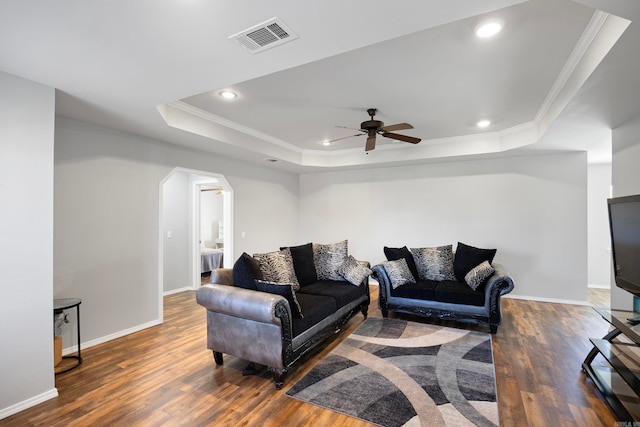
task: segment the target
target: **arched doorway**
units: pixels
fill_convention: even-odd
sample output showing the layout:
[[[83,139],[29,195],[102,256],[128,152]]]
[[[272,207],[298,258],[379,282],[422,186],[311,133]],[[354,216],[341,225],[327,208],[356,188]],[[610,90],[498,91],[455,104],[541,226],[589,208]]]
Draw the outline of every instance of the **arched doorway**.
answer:
[[[212,246],[221,252],[224,267],[232,265],[233,257],[233,190],[224,176],[216,173],[180,168],[175,168],[160,181],[159,260],[160,313],[162,313],[162,297],[169,294],[197,288],[200,284],[203,249]],[[203,193],[214,193],[216,200],[223,205],[216,209],[215,228],[212,223],[203,228],[201,210]],[[215,234],[204,240],[200,231],[204,228]]]

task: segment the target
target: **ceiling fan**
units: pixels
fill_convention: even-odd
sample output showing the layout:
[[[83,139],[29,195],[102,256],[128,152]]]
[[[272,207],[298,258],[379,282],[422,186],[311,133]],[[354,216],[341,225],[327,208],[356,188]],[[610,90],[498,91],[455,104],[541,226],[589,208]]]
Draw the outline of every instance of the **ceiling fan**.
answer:
[[[375,148],[376,140],[376,135],[380,135],[384,137],[415,144],[419,143],[422,139],[418,138],[391,132],[400,130],[413,129],[413,126],[407,123],[401,123],[387,126],[381,121],[373,119],[377,112],[377,108],[369,108],[367,112],[371,119],[363,122],[361,122],[360,129],[356,129],[361,133],[339,138],[328,141],[330,143],[349,138],[366,134],[367,138],[365,148],[366,152],[373,150]],[[336,126],[336,127],[348,129],[354,129],[344,126]]]

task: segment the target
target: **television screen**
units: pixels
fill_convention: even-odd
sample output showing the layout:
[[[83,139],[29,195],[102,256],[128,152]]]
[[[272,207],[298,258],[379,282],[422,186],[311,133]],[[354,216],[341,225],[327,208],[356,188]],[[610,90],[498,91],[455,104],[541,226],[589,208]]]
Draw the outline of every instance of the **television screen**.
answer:
[[[608,199],[608,206],[615,282],[617,286],[630,292],[640,297],[640,195]]]

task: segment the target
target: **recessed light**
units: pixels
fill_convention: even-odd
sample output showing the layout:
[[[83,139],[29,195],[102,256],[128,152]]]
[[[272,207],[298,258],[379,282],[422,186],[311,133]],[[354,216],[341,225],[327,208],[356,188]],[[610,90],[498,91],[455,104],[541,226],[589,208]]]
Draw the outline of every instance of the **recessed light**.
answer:
[[[493,36],[500,32],[503,27],[503,22],[499,20],[488,20],[490,21],[485,21],[481,23],[476,27],[475,32],[476,36],[480,38],[488,38]]]
[[[322,145],[325,146],[330,146],[331,144],[331,142],[327,140],[326,140],[322,142]]]
[[[477,126],[483,128],[487,127],[492,123],[488,120],[481,120],[477,122]]]
[[[237,98],[238,94],[234,92],[229,90],[224,90],[219,92],[219,95],[224,98],[228,100],[231,100]]]

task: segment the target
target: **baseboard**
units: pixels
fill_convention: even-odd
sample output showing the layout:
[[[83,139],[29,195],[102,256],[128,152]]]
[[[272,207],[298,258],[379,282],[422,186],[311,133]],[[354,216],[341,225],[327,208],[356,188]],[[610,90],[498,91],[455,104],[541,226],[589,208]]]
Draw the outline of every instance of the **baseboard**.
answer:
[[[588,288],[597,289],[611,289],[611,287],[610,285],[602,284],[588,284],[587,286]]]
[[[574,305],[587,306],[591,305],[585,300],[570,300],[550,298],[529,296],[515,295],[508,294],[501,297],[506,298],[523,300],[527,300],[541,302],[554,303]]]
[[[87,348],[113,340],[151,327],[156,326],[162,323],[160,320],[156,320],[111,334],[89,341],[80,343],[83,350]],[[62,353],[65,355],[77,352],[77,345],[76,345],[63,349]]]
[[[166,296],[186,291],[190,291],[194,290],[193,287],[187,286],[186,287],[175,289],[163,292],[163,296]]]
[[[0,409],[0,420],[1,420],[17,413],[58,396],[58,392],[56,388],[54,388],[46,392],[30,398],[24,401],[17,403],[6,408]]]

